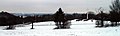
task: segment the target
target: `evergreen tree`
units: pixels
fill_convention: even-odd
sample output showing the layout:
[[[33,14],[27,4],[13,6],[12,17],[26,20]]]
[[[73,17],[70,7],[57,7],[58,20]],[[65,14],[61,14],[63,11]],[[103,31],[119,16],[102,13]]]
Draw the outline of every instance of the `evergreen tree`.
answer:
[[[64,25],[63,24],[65,20],[64,17],[65,15],[61,8],[57,9],[59,10],[54,14],[54,22],[55,22],[57,27],[54,29],[61,29]]]
[[[118,12],[120,9],[120,1],[118,0],[114,0],[116,1],[112,2],[112,5],[110,7],[111,11],[115,11],[114,10]]]
[[[110,12],[110,16],[111,22],[112,24],[111,25],[113,26],[118,24],[116,23],[120,21],[119,17],[120,19],[120,1],[118,0],[114,0],[116,1],[112,2],[112,5],[110,7],[111,11]],[[115,21],[115,25],[114,23]]]

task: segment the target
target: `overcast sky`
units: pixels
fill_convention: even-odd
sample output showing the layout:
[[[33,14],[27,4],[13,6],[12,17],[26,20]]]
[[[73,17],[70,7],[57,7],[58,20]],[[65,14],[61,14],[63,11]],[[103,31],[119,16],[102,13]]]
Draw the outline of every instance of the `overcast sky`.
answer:
[[[94,10],[100,8],[98,7],[102,7],[106,10],[109,10],[109,5],[111,5],[111,2],[114,0],[0,0],[0,11],[5,10],[3,11],[14,12],[49,12],[53,13],[56,12],[59,7],[60,7],[66,12],[70,12],[68,13],[73,12],[83,12],[89,10]]]

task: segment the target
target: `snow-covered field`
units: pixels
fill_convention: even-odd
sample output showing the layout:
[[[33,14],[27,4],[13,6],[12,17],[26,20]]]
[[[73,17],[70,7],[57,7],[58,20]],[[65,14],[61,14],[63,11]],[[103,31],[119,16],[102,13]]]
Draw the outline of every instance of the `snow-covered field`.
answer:
[[[72,20],[71,22],[72,26],[71,24],[71,29],[56,29],[54,30],[53,28],[57,27],[54,25],[55,23],[51,21],[47,22],[44,22],[34,23],[34,28],[36,29],[30,29],[31,27],[31,25],[26,25],[23,27],[16,27],[16,29],[14,30],[2,30],[7,26],[0,26],[0,36],[120,36],[120,27],[114,27],[100,28],[95,28],[95,19],[92,23],[91,20],[87,21],[78,21]]]

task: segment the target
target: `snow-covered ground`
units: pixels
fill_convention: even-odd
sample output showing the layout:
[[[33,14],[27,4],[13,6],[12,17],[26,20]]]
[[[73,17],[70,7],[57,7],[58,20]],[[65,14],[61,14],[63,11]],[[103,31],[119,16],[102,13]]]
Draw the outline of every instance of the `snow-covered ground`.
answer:
[[[0,26],[0,36],[120,36],[120,27],[114,27],[100,28],[95,28],[95,19],[92,23],[91,20],[87,21],[78,21],[72,20],[71,22],[72,26],[71,24],[71,29],[56,29],[54,30],[53,28],[57,27],[53,24],[56,24],[52,21],[44,22],[34,23],[34,28],[36,29],[30,29],[31,27],[31,25],[26,25],[22,27],[16,27],[16,29],[14,30],[2,30],[7,26]]]

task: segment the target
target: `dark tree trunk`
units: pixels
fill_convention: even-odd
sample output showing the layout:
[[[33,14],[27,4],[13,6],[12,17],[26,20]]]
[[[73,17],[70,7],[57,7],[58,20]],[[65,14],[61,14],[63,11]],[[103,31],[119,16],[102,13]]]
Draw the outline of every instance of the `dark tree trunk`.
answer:
[[[33,26],[33,21],[32,23],[32,28],[30,29],[34,29]]]
[[[101,27],[103,27],[104,26],[104,22],[102,18],[101,23]]]
[[[101,27],[105,26],[104,25],[103,21],[104,19],[103,20],[104,16],[103,14],[104,14],[102,10],[101,12]]]
[[[114,26],[114,22],[111,22],[111,26]]]
[[[117,22],[115,22],[115,26],[117,26]]]

